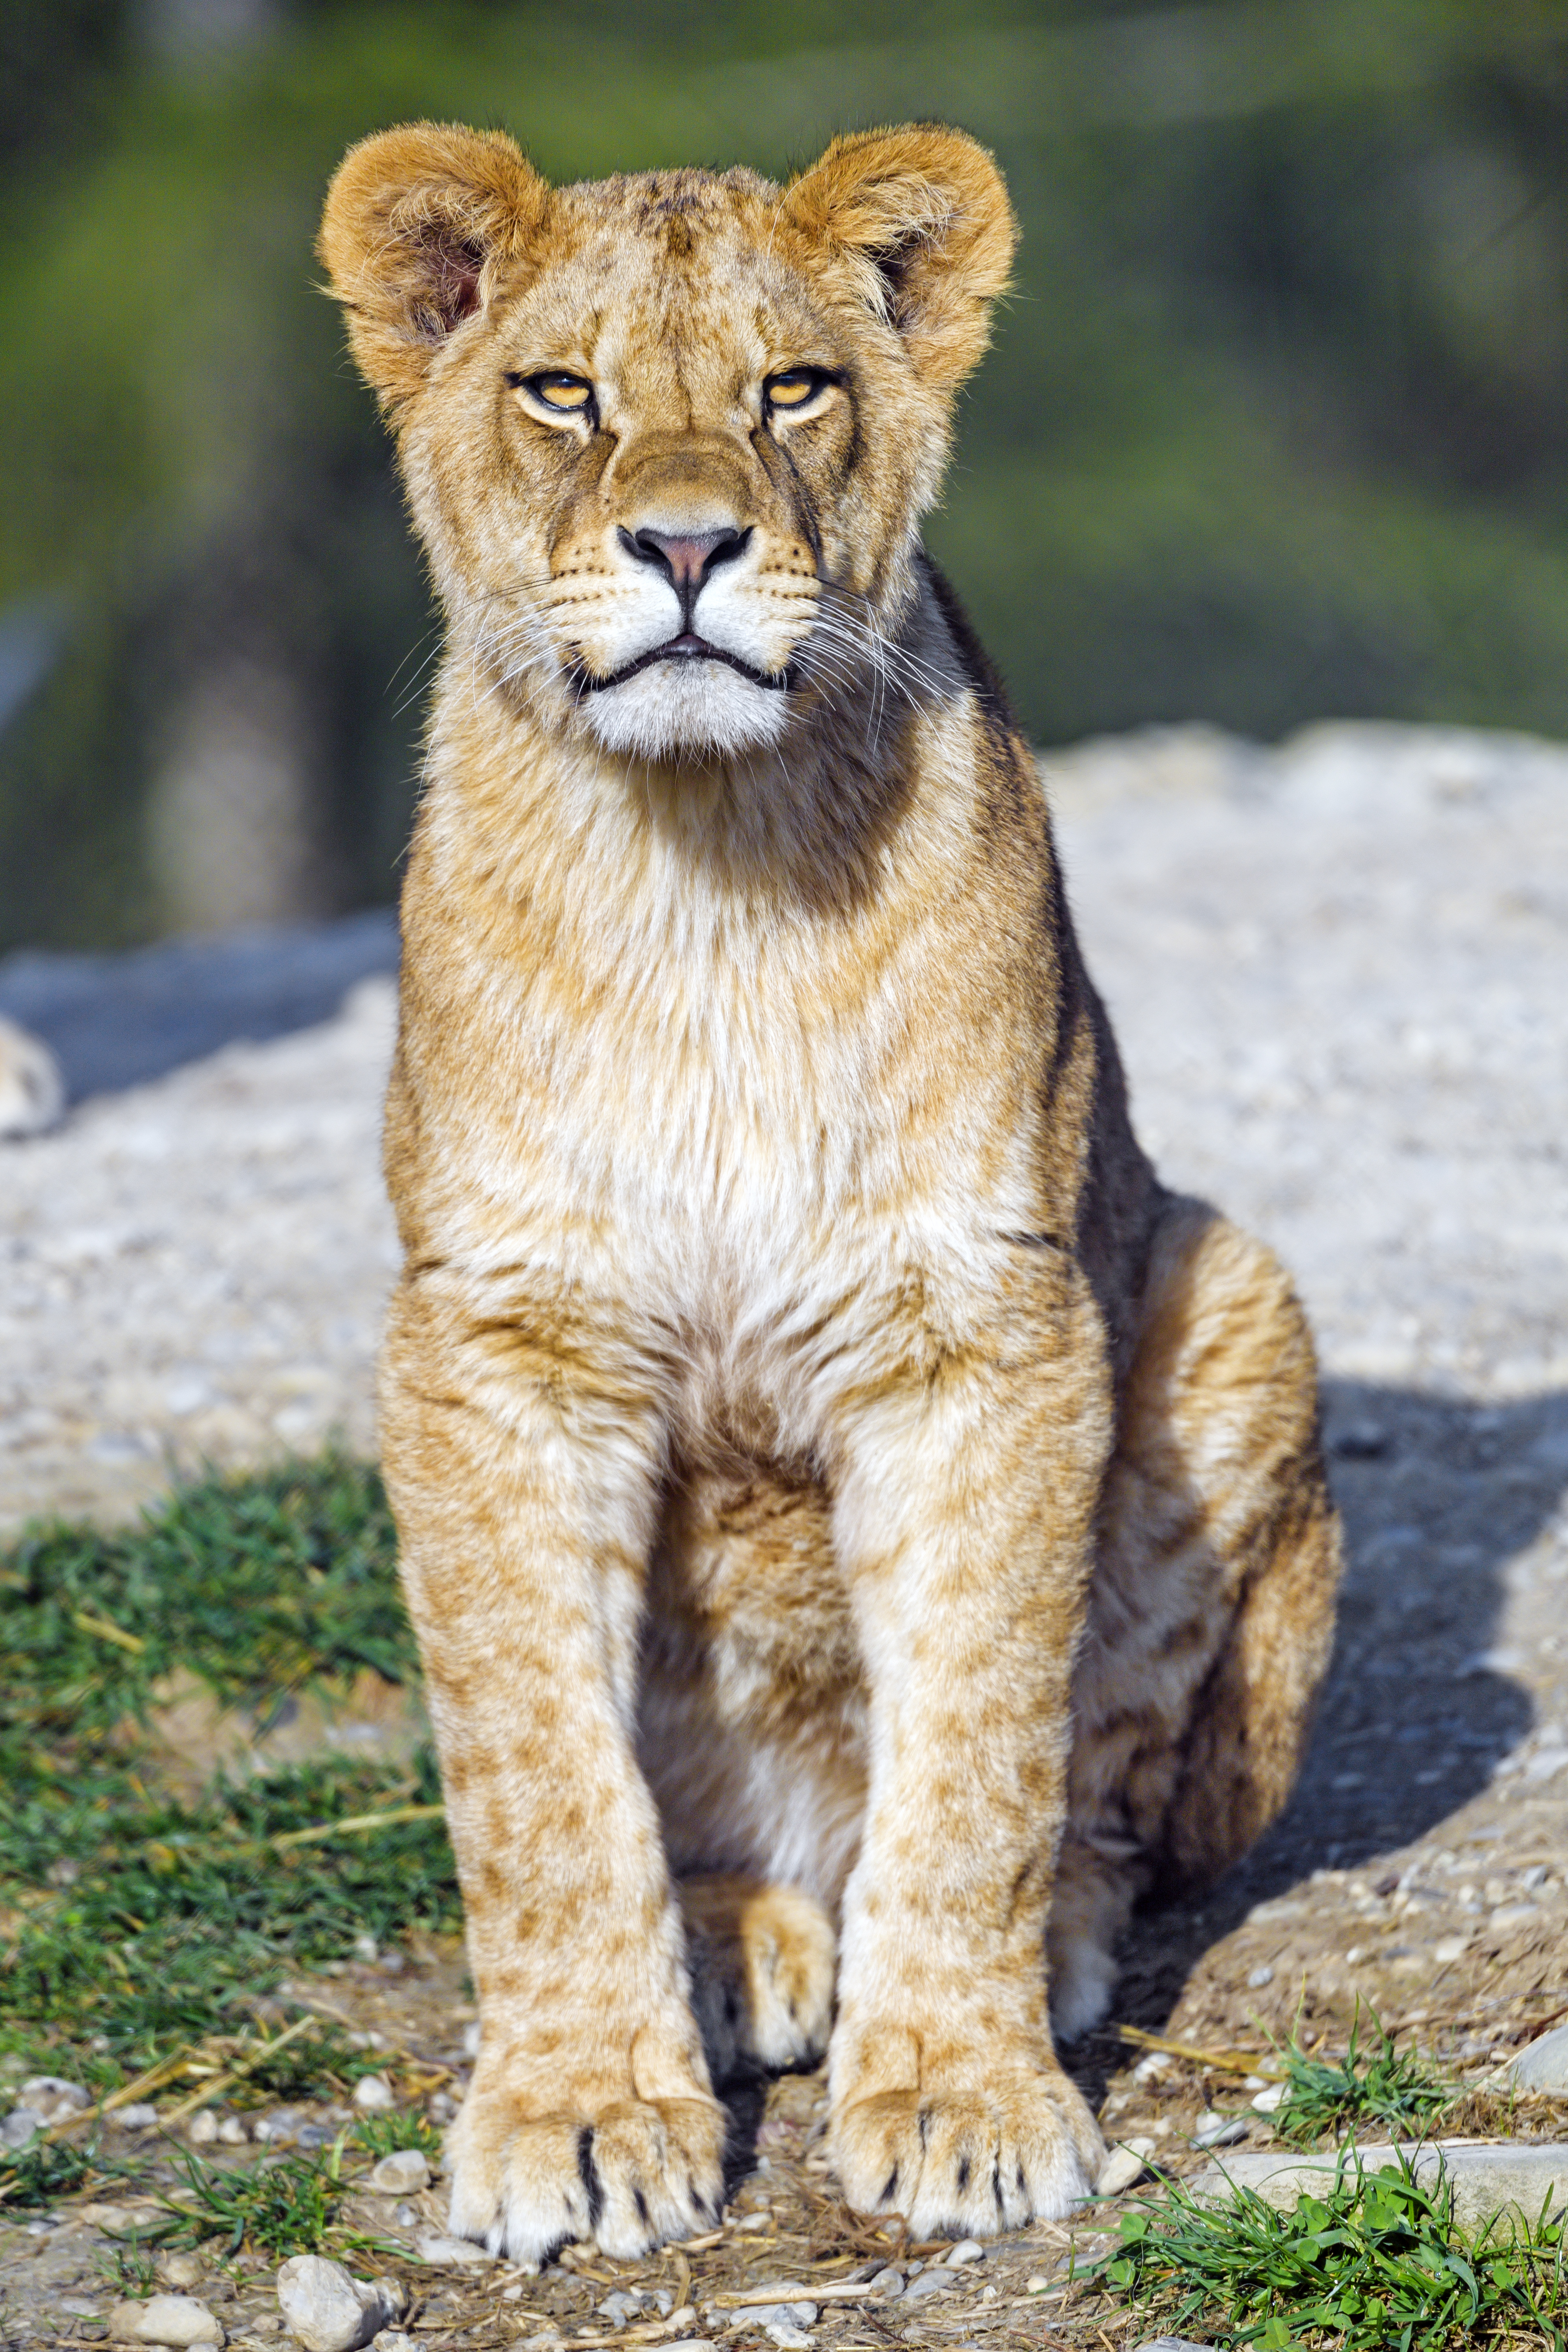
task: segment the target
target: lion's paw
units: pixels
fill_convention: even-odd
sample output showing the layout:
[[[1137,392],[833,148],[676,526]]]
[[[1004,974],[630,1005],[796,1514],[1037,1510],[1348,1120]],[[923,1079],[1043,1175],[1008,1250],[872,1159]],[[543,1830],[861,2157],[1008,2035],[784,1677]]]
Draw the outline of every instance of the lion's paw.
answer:
[[[862,2099],[848,2096],[834,2115],[831,2146],[847,2200],[857,2211],[900,2212],[916,2240],[957,2235],[984,2236],[1062,2216],[1090,2192],[1104,2154],[1100,2134],[1085,2101],[1063,2074],[1023,2068],[1000,2074],[982,2070],[961,2083],[876,2092]]]
[[[835,1931],[822,1904],[799,1889],[762,1885],[734,1876],[689,1880],[679,1889],[691,1964],[693,2003],[713,2080],[723,2083],[740,2067],[759,2065],[770,2069],[814,2063],[824,2054],[831,2028],[837,1958]]]
[[[718,2103],[705,2096],[645,2101],[631,2095],[589,2112],[521,2116],[500,2083],[484,2089],[476,2082],[452,2135],[451,2229],[517,2262],[539,2263],[564,2242],[591,2241],[610,2256],[632,2260],[667,2240],[689,2236],[715,2226],[721,2211],[725,2117]]]

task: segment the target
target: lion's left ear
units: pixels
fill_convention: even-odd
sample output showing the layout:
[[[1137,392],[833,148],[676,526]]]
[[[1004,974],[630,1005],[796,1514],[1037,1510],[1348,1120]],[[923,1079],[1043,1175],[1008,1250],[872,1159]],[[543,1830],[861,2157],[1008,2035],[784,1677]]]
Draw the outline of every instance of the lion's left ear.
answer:
[[[989,308],[1005,286],[1017,235],[1004,181],[992,156],[971,137],[941,125],[913,125],[841,137],[786,189],[780,210],[794,226],[847,267],[861,300],[899,330],[920,372],[943,390],[952,390],[975,366],[989,340]]]

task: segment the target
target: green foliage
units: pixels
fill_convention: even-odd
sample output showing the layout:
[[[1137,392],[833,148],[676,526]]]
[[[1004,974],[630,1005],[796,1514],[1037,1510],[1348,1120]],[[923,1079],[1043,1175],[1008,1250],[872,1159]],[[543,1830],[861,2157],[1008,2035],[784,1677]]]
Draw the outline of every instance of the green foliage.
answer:
[[[37,2137],[22,2148],[0,2151],[0,2210],[25,2210],[47,2207],[80,2188],[90,2176],[108,2168],[98,2160],[96,2141],[80,2147],[66,2141],[51,2141]]]
[[[365,1932],[390,1943],[412,1928],[454,1930],[460,1914],[449,1847],[438,1815],[288,1843],[292,1833],[440,1799],[428,1748],[406,1769],[325,1759],[186,1798],[149,1790],[137,1769],[136,1725],[174,1668],[196,1672],[218,1699],[263,1702],[317,1679],[336,1683],[365,1664],[396,1680],[414,1674],[415,1650],[395,1584],[393,1532],[378,1478],[366,1468],[332,1454],[267,1474],[210,1480],[179,1491],[134,1528],[111,1535],[61,1525],[27,1536],[0,1566],[0,1895],[13,1923],[0,1948],[0,2016],[6,2037],[38,2057],[61,2039],[79,2044],[88,2075],[143,2068],[201,2036],[235,2030],[286,1968],[339,1958]],[[282,2098],[352,2080],[368,2063],[328,2028],[261,2060],[251,2082]]]
[[[1281,2352],[1330,2339],[1348,2352],[1439,2352],[1439,2347],[1505,2341],[1526,2329],[1538,2331],[1560,2352],[1566,2345],[1563,2220],[1546,2215],[1530,2231],[1496,2222],[1472,2244],[1454,2226],[1450,2189],[1423,2187],[1406,2163],[1369,2176],[1347,2149],[1324,2197],[1303,2196],[1290,2213],[1278,2212],[1251,2190],[1238,2187],[1226,2202],[1200,2203],[1177,2181],[1166,2182],[1167,2202],[1142,2200],[1121,2217],[1121,2242],[1080,2276],[1178,2335],[1196,2329],[1215,2344]]]
[[[1285,2069],[1286,2094],[1272,2119],[1278,2136],[1295,2146],[1313,2145],[1328,2135],[1352,2134],[1366,2126],[1382,2125],[1396,2132],[1418,2132],[1456,2098],[1455,2088],[1410,2053],[1396,2052],[1393,2037],[1372,2014],[1376,2047],[1363,2054],[1361,2046],[1361,2016],[1358,2009],[1344,2060],[1336,2062],[1305,2053],[1294,2035],[1277,2053]]]
[[[277,2262],[295,2254],[324,2252],[343,2190],[335,2161],[320,2155],[289,2155],[250,2168],[221,2169],[186,2150],[175,2160],[184,2177],[183,2188],[168,2201],[174,2219],[164,2236],[166,2243],[195,2244],[220,2238],[229,2257],[247,2250]]]
[[[786,171],[841,127],[913,115],[959,120],[996,148],[1024,227],[1015,294],[968,402],[946,505],[931,533],[1040,740],[1192,715],[1269,736],[1321,714],[1499,722],[1568,734],[1568,37],[1561,13],[1517,0],[1207,0],[1182,8],[1068,0],[974,0],[959,30],[934,0],[698,8],[688,0],[412,8],[391,0],[300,6],[275,36],[216,58],[138,52],[128,12],[22,0],[0,45],[16,88],[0,120],[4,358],[0,435],[13,459],[0,526],[0,611],[53,594],[68,612],[67,647],[51,682],[0,739],[0,940],[113,940],[151,933],[163,919],[146,847],[145,801],[183,698],[231,661],[289,682],[333,888],[345,904],[389,897],[412,797],[431,611],[371,401],[354,381],[310,254],[320,193],[345,144],[414,113],[507,123],[557,177],[700,159]]]
[[[428,2117],[411,2109],[367,2116],[355,2124],[354,2140],[375,2159],[406,2149],[416,2149],[433,2160],[440,2154],[442,2140],[440,2132]]]

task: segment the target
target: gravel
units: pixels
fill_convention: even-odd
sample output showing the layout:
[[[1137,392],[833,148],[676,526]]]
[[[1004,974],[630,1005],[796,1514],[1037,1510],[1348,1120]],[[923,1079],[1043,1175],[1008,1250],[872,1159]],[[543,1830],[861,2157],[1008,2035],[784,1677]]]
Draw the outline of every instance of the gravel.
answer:
[[[306,2352],[354,2352],[403,2316],[405,2297],[396,2282],[357,2280],[341,2264],[321,2256],[294,2256],[281,2265],[277,2277],[278,2300],[285,2323]]]

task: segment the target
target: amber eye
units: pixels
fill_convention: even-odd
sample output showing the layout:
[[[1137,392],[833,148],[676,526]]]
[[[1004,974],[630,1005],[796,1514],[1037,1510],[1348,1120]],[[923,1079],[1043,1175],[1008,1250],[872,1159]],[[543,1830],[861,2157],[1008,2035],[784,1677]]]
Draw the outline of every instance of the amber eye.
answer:
[[[783,372],[767,379],[763,387],[764,397],[771,410],[787,413],[803,409],[814,403],[834,380],[827,371],[810,367],[802,367]]]
[[[593,384],[579,376],[562,371],[547,371],[532,373],[508,371],[506,379],[510,386],[526,391],[543,406],[563,413],[579,413],[588,408],[593,403]]]

